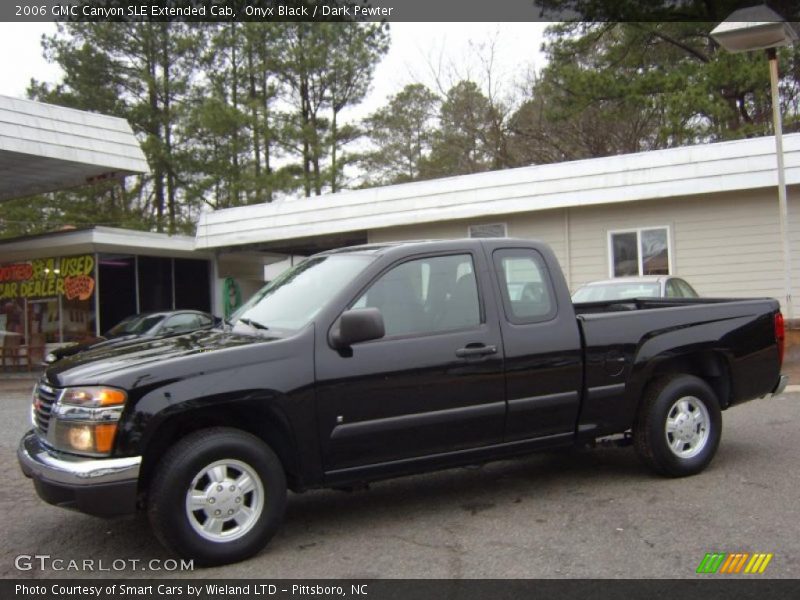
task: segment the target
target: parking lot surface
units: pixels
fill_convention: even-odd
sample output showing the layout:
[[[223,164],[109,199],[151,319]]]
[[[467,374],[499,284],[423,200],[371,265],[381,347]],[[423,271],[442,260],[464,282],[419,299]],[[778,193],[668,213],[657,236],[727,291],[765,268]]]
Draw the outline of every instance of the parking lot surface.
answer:
[[[249,561],[219,568],[181,572],[142,570],[151,559],[170,559],[151,534],[144,517],[104,520],[52,507],[37,499],[32,483],[20,473],[15,456],[18,440],[29,427],[30,380],[0,380],[0,509],[3,515],[3,533],[0,537],[0,572],[4,578],[83,577],[427,578],[567,578],[710,577],[694,573],[706,552],[762,552],[775,554],[763,576],[793,578],[800,576],[800,394],[757,400],[724,412],[722,444],[709,469],[698,476],[675,480],[653,476],[641,466],[631,448],[601,447],[584,451],[553,453],[377,483],[367,491],[347,492],[321,490],[290,496],[285,524],[267,548]],[[16,569],[18,555],[48,555],[63,562],[92,560],[110,570]],[[123,559],[141,561],[121,571],[109,568]]]

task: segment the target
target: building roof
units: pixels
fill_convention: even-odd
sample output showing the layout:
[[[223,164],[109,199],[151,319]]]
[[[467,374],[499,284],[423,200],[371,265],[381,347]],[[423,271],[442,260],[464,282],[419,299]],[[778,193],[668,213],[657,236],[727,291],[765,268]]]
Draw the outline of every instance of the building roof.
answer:
[[[448,220],[475,218],[569,207],[619,203],[777,186],[774,137],[765,137],[576,161],[526,167],[330,194],[308,198],[295,198],[204,213],[197,224],[197,248],[213,248],[265,243],[275,246],[281,241]],[[783,136],[787,184],[800,184],[800,133]]]
[[[195,240],[192,236],[174,235],[99,226],[87,228],[67,230],[0,240],[0,252],[5,262],[38,258],[101,252],[204,259],[210,257],[209,253],[195,252]]]
[[[125,119],[0,95],[0,201],[45,192],[68,188],[110,178],[120,178],[127,175],[149,171],[146,159],[130,126]]]

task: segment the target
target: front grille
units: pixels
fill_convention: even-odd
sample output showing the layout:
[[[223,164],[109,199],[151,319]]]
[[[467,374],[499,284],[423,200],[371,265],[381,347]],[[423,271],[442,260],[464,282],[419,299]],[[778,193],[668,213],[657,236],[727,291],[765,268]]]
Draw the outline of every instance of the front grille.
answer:
[[[59,391],[43,383],[39,383],[34,394],[34,422],[37,429],[43,436],[47,434],[53,406],[58,396]]]

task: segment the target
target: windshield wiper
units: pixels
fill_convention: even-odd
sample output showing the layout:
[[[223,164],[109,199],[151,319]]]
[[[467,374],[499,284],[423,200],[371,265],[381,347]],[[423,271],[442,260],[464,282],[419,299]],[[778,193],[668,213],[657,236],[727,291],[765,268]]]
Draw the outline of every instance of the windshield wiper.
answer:
[[[266,330],[270,329],[269,327],[251,319],[245,318],[240,318],[239,321],[244,323],[250,326],[255,329]]]

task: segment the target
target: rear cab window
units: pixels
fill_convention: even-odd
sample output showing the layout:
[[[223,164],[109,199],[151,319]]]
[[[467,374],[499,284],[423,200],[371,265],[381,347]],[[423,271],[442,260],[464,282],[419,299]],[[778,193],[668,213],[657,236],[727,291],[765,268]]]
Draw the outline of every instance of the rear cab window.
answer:
[[[493,259],[506,319],[513,324],[523,324],[547,321],[553,319],[557,312],[557,304],[550,276],[541,253],[531,249],[516,248],[494,250]]]

